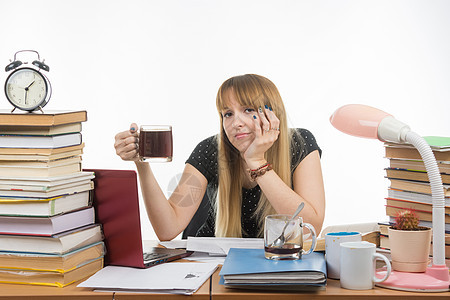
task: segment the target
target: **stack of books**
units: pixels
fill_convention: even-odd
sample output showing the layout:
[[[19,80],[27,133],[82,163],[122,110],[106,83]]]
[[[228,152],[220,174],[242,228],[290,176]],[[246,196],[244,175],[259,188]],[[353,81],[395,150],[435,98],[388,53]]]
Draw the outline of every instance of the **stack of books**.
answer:
[[[87,120],[87,111],[71,111],[44,113],[12,113],[0,110],[0,282],[5,283],[30,284],[62,287],[90,276],[102,268],[105,251],[101,226],[95,223],[95,213],[92,204],[91,192],[94,188],[92,172],[83,172],[81,163],[83,146],[81,132],[81,123]]]
[[[406,209],[412,209],[418,216],[420,221],[419,225],[427,227],[432,227],[432,202],[431,189],[427,173],[421,157],[418,151],[411,145],[407,144],[385,143],[385,155],[389,162],[389,166],[386,170],[386,176],[390,182],[390,186],[388,189],[388,196],[386,199],[386,214],[389,218],[389,222],[384,224],[380,224],[380,247],[389,250],[389,240],[387,232],[387,227],[394,222],[395,217],[398,211]],[[450,137],[444,137],[428,136],[424,138],[430,146],[436,158],[441,175],[444,187],[445,205],[445,229],[446,235],[445,239],[446,249],[445,258],[450,260]],[[432,255],[432,248],[430,252]]]
[[[225,260],[222,268],[219,274],[221,278],[219,283],[229,288],[257,289],[268,290],[288,290],[311,291],[320,290],[325,288],[327,275],[324,253],[320,252],[314,252],[308,255],[303,255],[301,260],[270,260],[265,258],[264,249],[253,249],[231,248]]]

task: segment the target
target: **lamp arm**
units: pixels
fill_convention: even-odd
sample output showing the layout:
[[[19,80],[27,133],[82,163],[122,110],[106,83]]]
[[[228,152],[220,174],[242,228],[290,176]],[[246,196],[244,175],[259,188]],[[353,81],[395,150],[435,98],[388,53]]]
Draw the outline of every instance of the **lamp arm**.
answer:
[[[445,265],[445,205],[444,192],[441,175],[434,155],[428,143],[419,135],[411,131],[406,133],[406,141],[414,146],[419,152],[425,165],[431,187],[432,197],[432,207],[433,253],[433,265],[439,266],[440,265]]]

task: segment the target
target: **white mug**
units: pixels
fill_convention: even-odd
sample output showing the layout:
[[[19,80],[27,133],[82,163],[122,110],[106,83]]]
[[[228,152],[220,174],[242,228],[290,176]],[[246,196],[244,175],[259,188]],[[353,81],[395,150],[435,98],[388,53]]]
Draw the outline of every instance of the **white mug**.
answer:
[[[391,272],[391,265],[388,259],[383,255],[376,253],[376,245],[365,241],[360,242],[347,242],[341,243],[340,264],[340,284],[342,288],[357,290],[362,290],[371,289],[374,287],[374,283],[379,283],[385,281],[389,276]],[[385,261],[387,269],[386,275],[382,278],[376,278],[375,273],[376,259],[381,259]]]
[[[327,274],[328,278],[335,279],[340,279],[340,244],[343,242],[357,241],[361,241],[363,235],[359,232],[330,232],[325,235],[325,247],[327,270]]]

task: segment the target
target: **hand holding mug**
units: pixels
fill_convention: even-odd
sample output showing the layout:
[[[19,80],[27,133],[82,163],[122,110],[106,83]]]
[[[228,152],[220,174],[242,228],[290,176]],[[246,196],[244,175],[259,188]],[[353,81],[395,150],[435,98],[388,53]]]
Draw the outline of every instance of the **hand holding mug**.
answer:
[[[116,153],[122,160],[129,161],[139,161],[138,150],[138,139],[137,124],[132,123],[129,130],[124,131],[117,134],[116,133],[114,147],[115,147]]]

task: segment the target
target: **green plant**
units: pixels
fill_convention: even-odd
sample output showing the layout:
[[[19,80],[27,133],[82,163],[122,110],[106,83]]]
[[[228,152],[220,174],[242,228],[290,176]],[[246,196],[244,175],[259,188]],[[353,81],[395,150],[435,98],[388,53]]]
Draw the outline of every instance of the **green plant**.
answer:
[[[415,213],[411,210],[402,210],[397,213],[397,214],[395,218],[395,222],[393,226],[392,225],[393,229],[402,230],[420,230],[419,223],[419,219],[416,213]]]

